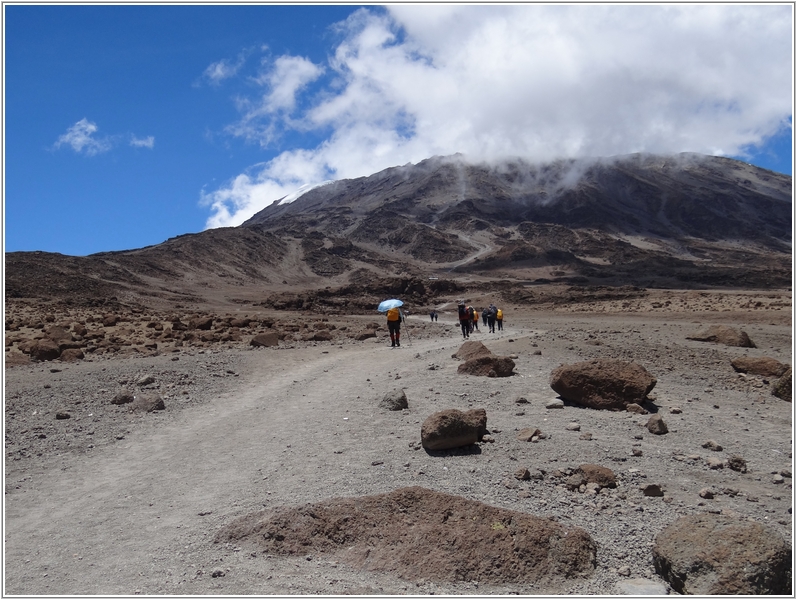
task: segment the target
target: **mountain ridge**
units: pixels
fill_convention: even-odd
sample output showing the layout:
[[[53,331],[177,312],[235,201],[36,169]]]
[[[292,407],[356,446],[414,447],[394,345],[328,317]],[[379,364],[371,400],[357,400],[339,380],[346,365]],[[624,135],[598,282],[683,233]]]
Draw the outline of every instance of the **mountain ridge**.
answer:
[[[494,280],[513,281],[519,286],[542,282],[669,287],[789,287],[791,282],[791,246],[792,178],[731,159],[691,154],[668,156],[638,154],[590,160],[568,159],[539,165],[516,158],[499,164],[470,164],[461,156],[433,157],[412,165],[392,167],[366,177],[331,182],[308,190],[289,203],[273,203],[239,226],[182,235],[145,248],[73,257],[44,253],[7,253],[6,258],[6,297],[87,298],[110,295],[145,302],[174,302],[212,299],[229,303],[279,294],[346,286],[388,277],[443,278],[486,284]]]

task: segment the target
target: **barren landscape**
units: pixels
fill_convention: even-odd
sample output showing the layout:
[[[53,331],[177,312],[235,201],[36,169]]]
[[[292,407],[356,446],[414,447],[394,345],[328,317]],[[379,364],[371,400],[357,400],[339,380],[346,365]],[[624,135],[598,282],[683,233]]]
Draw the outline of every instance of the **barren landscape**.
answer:
[[[458,157],[442,157],[316,188],[289,204],[274,203],[241,226],[188,234],[145,248],[75,257],[43,252],[13,252],[5,256],[5,593],[9,595],[489,595],[790,594],[793,533],[792,287],[791,177],[718,157],[631,155],[589,163],[467,165]],[[456,314],[459,299],[481,311],[492,302],[504,311],[503,328],[492,333],[483,324],[464,341]],[[399,297],[407,314],[399,347],[392,348],[378,303]]]
[[[657,594],[672,590],[654,571],[651,552],[657,535],[680,516],[706,512],[731,515],[765,524],[792,545],[792,404],[770,394],[774,378],[738,373],[729,364],[733,358],[766,356],[791,363],[791,305],[789,292],[648,290],[633,300],[576,301],[537,306],[505,304],[495,295],[468,298],[476,307],[494,300],[506,310],[504,331],[491,334],[484,329],[471,335],[498,355],[516,355],[515,376],[500,378],[460,375],[453,355],[463,344],[452,302],[438,304],[439,322],[430,322],[425,306],[411,306],[401,348],[391,349],[381,314],[323,316],[319,314],[244,310],[229,316],[252,319],[235,340],[186,342],[170,348],[123,344],[170,322],[147,312],[122,314],[118,324],[100,328],[122,341],[121,349],[74,362],[50,361],[13,366],[6,353],[6,593],[14,595],[95,594],[592,594],[637,593],[646,584]],[[294,507],[329,499],[385,493],[416,485],[583,528],[597,545],[595,573],[549,590],[526,584],[486,584],[442,573],[415,579],[352,565],[334,554],[280,555],[242,543],[218,541],[219,532],[236,519],[265,508]],[[545,408],[557,396],[548,383],[553,368],[593,358],[620,358],[641,364],[658,380],[649,400],[668,425],[667,435],[653,435],[644,427],[650,415],[594,410],[566,403],[563,409]],[[430,452],[420,447],[420,424],[432,413],[447,408],[485,408],[489,438],[464,451]],[[594,494],[567,489],[567,477],[586,462],[612,469],[618,484]],[[734,325],[748,333],[756,349],[689,340],[687,336],[712,324]],[[110,403],[122,390],[158,392],[166,409],[148,412]],[[56,323],[87,321],[93,310],[52,306],[37,314]],[[251,347],[248,341],[260,331],[296,331],[274,347]],[[395,412],[378,407],[383,395],[395,389],[405,390],[409,408]],[[707,459],[742,455],[748,471],[709,467]],[[536,442],[518,441],[518,432],[532,426],[546,435]],[[7,319],[36,313],[13,303],[6,307]],[[643,487],[658,484],[664,495],[646,497]],[[353,339],[376,322],[376,337]],[[534,475],[526,481],[514,476],[522,467]],[[319,331],[332,333],[327,342],[311,339]],[[720,452],[702,447],[710,439],[722,446]],[[698,495],[706,488],[715,492],[709,500]],[[225,319],[217,313],[214,329]]]

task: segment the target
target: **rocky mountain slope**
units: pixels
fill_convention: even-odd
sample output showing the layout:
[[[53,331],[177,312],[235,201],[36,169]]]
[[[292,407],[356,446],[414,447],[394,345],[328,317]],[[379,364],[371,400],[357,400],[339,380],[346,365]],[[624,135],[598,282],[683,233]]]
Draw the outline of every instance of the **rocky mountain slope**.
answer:
[[[774,288],[791,285],[791,178],[730,159],[684,154],[676,156],[633,155],[595,160],[570,160],[541,165],[517,160],[490,166],[469,164],[460,156],[431,158],[414,165],[391,168],[367,177],[338,181],[312,189],[289,204],[273,203],[241,226],[179,236],[147,248],[77,257],[38,252],[18,252],[6,254],[6,298],[63,298],[90,303],[106,297],[146,304],[215,301],[226,303],[251,302],[269,295],[366,284],[383,277],[437,278],[476,282],[507,280],[517,286],[549,282],[694,288],[704,286]]]

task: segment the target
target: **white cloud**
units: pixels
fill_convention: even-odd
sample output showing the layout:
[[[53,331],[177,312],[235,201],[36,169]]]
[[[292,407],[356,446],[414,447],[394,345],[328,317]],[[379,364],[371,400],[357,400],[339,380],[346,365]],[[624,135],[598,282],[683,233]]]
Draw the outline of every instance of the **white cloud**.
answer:
[[[300,126],[291,119],[297,103],[297,94],[318,78],[323,73],[323,69],[304,57],[292,56],[282,56],[273,61],[266,59],[262,60],[263,71],[253,78],[253,82],[265,88],[265,93],[255,101],[244,98],[237,98],[238,109],[244,113],[240,121],[228,127],[228,132],[258,143],[265,147],[279,137],[279,130]]]
[[[65,145],[71,147],[76,153],[84,153],[90,157],[110,150],[123,140],[125,136],[119,135],[100,137],[94,137],[99,129],[97,125],[84,117],[68,129],[66,133],[60,136],[52,148],[57,149]],[[136,147],[154,148],[155,141],[154,136],[139,138],[132,134],[129,137],[129,146]]]
[[[148,136],[145,138],[140,139],[133,135],[132,134],[130,141],[130,145],[134,147],[142,147],[151,149],[154,148],[155,140],[154,136]]]
[[[68,129],[66,133],[60,136],[53,146],[57,149],[64,145],[71,146],[74,151],[78,153],[85,152],[86,155],[92,156],[107,151],[112,147],[112,141],[108,138],[97,138],[93,137],[98,130],[97,125],[83,118]]]
[[[238,56],[234,62],[228,59],[223,59],[209,65],[202,74],[202,78],[213,86],[218,86],[225,80],[235,76],[245,64],[247,56],[251,53],[251,49],[244,49]]]
[[[294,132],[316,132],[325,138],[313,147],[288,150],[203,197],[213,210],[207,226],[235,225],[304,184],[366,175],[387,167],[458,152],[478,161],[518,155],[534,161],[565,157],[606,156],[642,151],[665,153],[688,151],[737,156],[790,125],[792,78],[792,7],[787,5],[521,5],[492,6],[394,4],[385,11],[362,8],[338,27],[343,40],[331,50],[327,69],[297,56],[282,56],[254,80],[266,89],[258,99],[241,101],[242,118],[227,131],[267,147],[276,140],[283,142]],[[317,78],[321,87],[303,95]]]

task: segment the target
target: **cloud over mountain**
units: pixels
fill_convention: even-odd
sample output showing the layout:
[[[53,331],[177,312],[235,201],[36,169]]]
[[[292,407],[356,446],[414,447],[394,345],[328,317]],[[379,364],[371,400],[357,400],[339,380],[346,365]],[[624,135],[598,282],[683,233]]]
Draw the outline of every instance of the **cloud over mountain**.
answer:
[[[632,152],[674,153],[684,151],[739,156],[791,125],[791,6],[676,5],[668,6],[456,6],[392,5],[385,10],[365,7],[337,26],[337,40],[325,64],[316,64],[304,57],[284,55],[266,63],[252,80],[260,87],[257,95],[239,100],[240,118],[227,131],[270,149],[287,148],[215,190],[203,193],[203,201],[211,207],[210,227],[239,224],[265,206],[306,184],[366,175],[394,165],[460,152],[475,161],[493,161],[513,155],[540,162],[560,157],[608,156]],[[290,147],[285,140],[311,133],[312,142]]]

